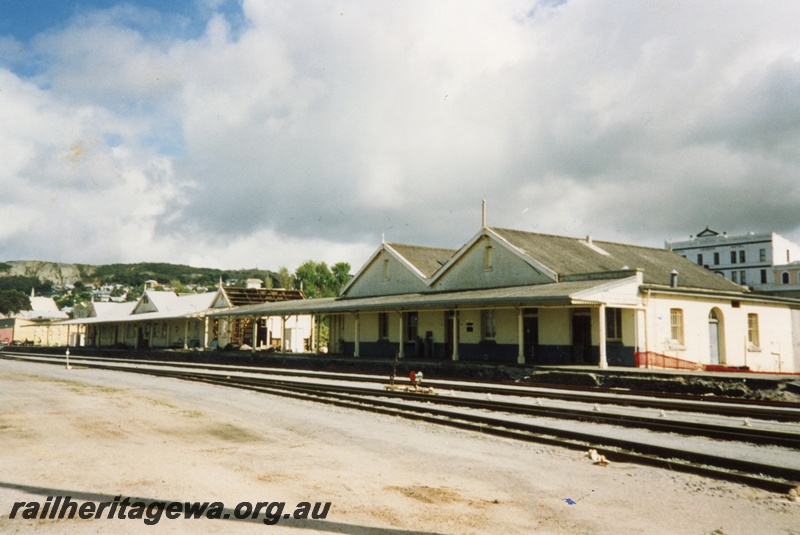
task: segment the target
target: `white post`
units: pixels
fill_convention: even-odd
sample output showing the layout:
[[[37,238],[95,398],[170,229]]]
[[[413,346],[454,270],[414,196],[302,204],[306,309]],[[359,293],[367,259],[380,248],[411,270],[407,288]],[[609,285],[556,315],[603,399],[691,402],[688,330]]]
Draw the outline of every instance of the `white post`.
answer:
[[[599,368],[604,369],[608,368],[606,346],[606,306],[602,304],[598,307],[599,320],[598,324],[599,330]]]
[[[71,367],[69,363],[69,357],[70,353],[69,349],[67,349],[65,354],[66,356],[66,368],[67,370],[71,369]]]
[[[282,352],[287,352],[286,328],[286,320],[287,316],[281,315],[281,336]]]
[[[405,338],[403,318],[403,312],[399,312],[399,347],[398,358],[400,359],[404,358],[404,342]]]

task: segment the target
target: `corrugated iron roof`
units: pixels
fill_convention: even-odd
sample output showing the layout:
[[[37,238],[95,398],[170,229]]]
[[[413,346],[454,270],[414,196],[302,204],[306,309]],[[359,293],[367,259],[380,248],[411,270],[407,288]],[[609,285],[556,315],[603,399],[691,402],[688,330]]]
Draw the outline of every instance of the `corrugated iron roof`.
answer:
[[[498,228],[490,229],[526,255],[551,269],[562,276],[628,269],[643,269],[644,284],[669,285],[672,270],[678,271],[678,287],[695,288],[731,292],[746,292],[746,289],[705,268],[694,263],[671,251],[661,249],[594,240],[590,243],[584,239],[541,234]]]
[[[417,268],[426,278],[430,278],[434,274],[451,258],[456,251],[452,249],[425,247],[405,244],[391,243],[386,243],[411,264]]]
[[[572,296],[618,282],[616,280],[583,280],[568,282],[477,290],[403,294],[397,295],[352,298],[343,297],[308,300],[284,303],[268,303],[243,307],[219,312],[209,312],[208,317],[239,316],[253,316],[336,313],[344,312],[394,310],[403,309],[412,310],[428,308],[466,308],[500,304],[533,306],[546,304],[555,305],[575,304]]]

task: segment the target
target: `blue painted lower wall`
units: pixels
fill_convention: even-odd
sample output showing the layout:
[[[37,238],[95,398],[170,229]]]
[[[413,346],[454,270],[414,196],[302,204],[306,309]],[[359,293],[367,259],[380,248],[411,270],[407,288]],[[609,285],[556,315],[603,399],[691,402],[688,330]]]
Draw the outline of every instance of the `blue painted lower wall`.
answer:
[[[484,362],[506,364],[517,364],[518,346],[515,344],[500,344],[493,342],[482,342],[477,344],[459,344],[459,360],[467,362]],[[579,361],[573,358],[573,347],[569,345],[539,345],[534,348],[534,358],[526,364],[539,365],[597,365],[599,361],[599,346],[592,346],[590,358],[586,361]],[[405,358],[427,358],[443,360],[450,360],[445,343],[426,344],[421,342],[404,344]],[[610,343],[606,345],[607,361],[610,366],[620,366],[635,367],[634,348],[616,343]],[[364,356],[393,358],[399,349],[399,344],[387,341],[360,342],[360,354]],[[355,347],[354,342],[343,342],[344,355],[353,355]]]

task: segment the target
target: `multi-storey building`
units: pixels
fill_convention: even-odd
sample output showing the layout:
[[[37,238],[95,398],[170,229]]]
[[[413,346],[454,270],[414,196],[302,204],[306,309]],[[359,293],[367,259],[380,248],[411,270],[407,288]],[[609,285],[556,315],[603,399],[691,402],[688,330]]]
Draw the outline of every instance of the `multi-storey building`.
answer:
[[[726,233],[721,234],[706,227],[703,231],[685,241],[666,241],[666,248],[736,283],[754,290],[767,290],[780,281],[775,278],[775,266],[787,264],[800,259],[800,247],[776,233],[751,233],[733,236]]]

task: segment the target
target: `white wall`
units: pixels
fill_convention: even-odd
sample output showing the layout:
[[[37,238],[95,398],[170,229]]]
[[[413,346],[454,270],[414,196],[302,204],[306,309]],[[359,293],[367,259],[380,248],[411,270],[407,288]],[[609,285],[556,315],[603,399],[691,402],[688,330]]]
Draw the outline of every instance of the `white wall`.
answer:
[[[720,363],[729,366],[747,366],[756,371],[796,371],[793,355],[794,347],[791,310],[787,306],[741,300],[736,308],[729,299],[713,299],[652,293],[647,308],[649,331],[649,350],[690,361],[711,364],[709,325],[709,312],[716,308],[720,321]],[[683,309],[684,342],[681,347],[670,342],[671,333],[670,312],[672,308]],[[748,316],[751,312],[758,315],[760,344],[757,348],[747,345]]]

